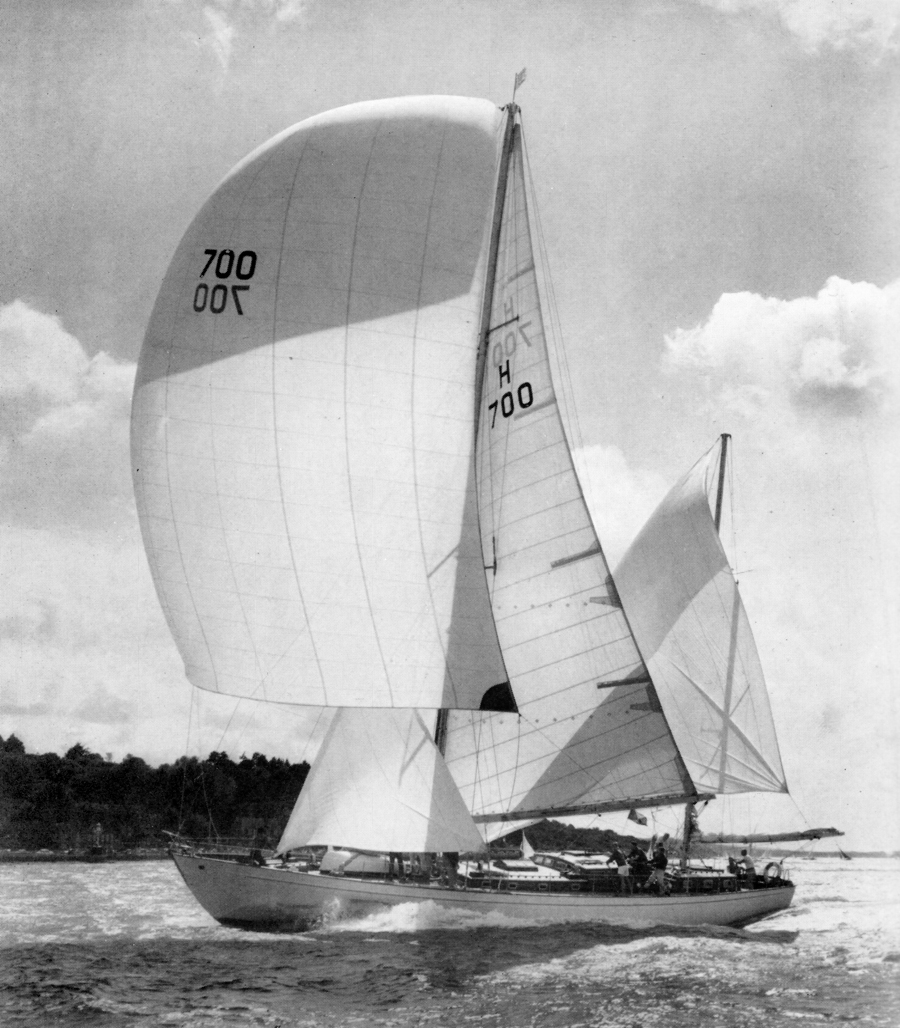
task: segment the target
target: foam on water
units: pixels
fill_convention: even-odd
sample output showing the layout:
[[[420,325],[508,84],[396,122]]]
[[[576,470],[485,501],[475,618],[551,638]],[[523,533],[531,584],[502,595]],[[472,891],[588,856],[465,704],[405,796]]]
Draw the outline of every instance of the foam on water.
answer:
[[[188,1028],[321,1028],[481,1023],[502,1028],[566,1028],[602,1024],[604,1028],[691,1028],[713,1024],[720,1028],[786,1028],[800,1020],[857,1020],[879,1028],[900,1024],[900,862],[816,862],[793,870],[799,888],[794,906],[748,928],[638,928],[589,923],[547,926],[497,914],[444,909],[430,901],[336,922],[304,935],[249,933],[220,927],[199,908],[170,863],[83,865],[0,865],[0,984],[0,1017],[5,1025],[85,1024],[115,1028],[177,1026]]]
[[[445,908],[431,900],[422,902],[401,904],[361,917],[344,918],[331,922],[324,927],[325,931],[335,933],[377,932],[386,933],[411,933],[430,930],[463,931],[481,928],[503,928],[534,927],[540,925],[540,921],[508,916],[496,911],[473,911],[456,908]]]

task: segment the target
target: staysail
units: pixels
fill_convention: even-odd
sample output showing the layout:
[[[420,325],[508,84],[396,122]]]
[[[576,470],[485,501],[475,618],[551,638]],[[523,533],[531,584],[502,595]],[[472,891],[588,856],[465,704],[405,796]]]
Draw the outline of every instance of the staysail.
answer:
[[[708,500],[718,458],[718,447],[714,447],[666,496],[624,556],[615,573],[616,583],[681,753],[697,788],[720,794],[754,791],[787,792],[768,695],[759,657],[739,591],[718,535]]]
[[[479,850],[483,847],[481,837],[420,714],[414,710],[361,710],[349,708],[337,712],[279,843],[278,852],[308,845],[344,845],[381,852],[400,851],[426,852]]]
[[[140,360],[132,416],[133,473],[143,536],[159,597],[192,683],[199,688],[271,701],[328,706],[472,708],[505,676],[484,584],[475,502],[472,409],[478,326],[503,114],[489,101],[427,96],[357,104],[307,120],[275,138],[236,167],[203,208],[179,245],[155,306]]]
[[[512,140],[493,291],[483,335],[484,357],[476,451],[480,530],[491,606],[517,713],[450,711],[444,745],[446,761],[476,821],[519,821],[555,814],[629,808],[637,801],[674,803],[694,793],[620,604],[577,479],[561,421],[549,365],[526,199],[522,142],[518,129]]]

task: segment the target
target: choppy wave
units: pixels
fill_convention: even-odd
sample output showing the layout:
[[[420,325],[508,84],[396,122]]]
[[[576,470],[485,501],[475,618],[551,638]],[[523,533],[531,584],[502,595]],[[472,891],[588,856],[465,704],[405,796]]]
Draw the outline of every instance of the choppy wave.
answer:
[[[794,906],[748,928],[642,928],[596,924],[540,925],[490,912],[447,911],[430,902],[403,905],[366,917],[335,922],[305,935],[248,934],[216,925],[196,904],[169,863],[0,865],[0,1020],[6,1025],[187,1026],[191,1028],[298,1028],[309,1025],[487,1025],[507,1028],[602,1025],[607,1028],[789,1025],[799,1020],[843,1020],[893,1028],[900,1020],[900,862],[815,862],[794,876],[799,886]]]

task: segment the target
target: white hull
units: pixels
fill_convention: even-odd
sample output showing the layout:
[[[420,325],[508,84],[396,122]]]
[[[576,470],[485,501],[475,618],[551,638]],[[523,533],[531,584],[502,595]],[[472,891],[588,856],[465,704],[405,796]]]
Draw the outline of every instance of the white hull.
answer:
[[[663,896],[617,896],[582,893],[512,892],[377,880],[368,880],[244,864],[221,859],[176,853],[172,856],[184,880],[202,906],[220,923],[254,929],[307,930],[335,918],[364,915],[403,903],[435,902],[441,906],[480,912],[497,912],[510,916],[549,922],[598,921],[615,924],[727,925],[750,922],[789,906],[795,891],[793,886],[734,892]]]

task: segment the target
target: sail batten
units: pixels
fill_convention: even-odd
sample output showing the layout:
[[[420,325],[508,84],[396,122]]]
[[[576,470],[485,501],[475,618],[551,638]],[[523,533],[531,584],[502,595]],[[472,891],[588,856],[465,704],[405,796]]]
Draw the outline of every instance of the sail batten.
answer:
[[[601,553],[599,542],[598,542],[580,553],[574,554],[551,561],[551,568],[561,567]]]
[[[531,416],[555,405],[557,401],[554,396],[544,400],[539,403],[533,404],[529,409],[517,411],[513,416],[515,420]]]

